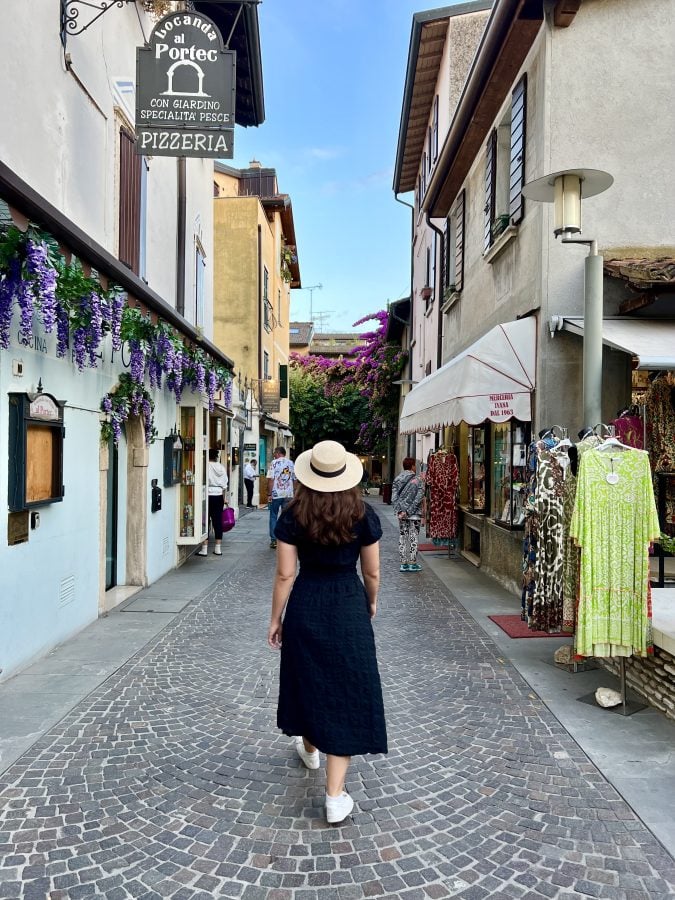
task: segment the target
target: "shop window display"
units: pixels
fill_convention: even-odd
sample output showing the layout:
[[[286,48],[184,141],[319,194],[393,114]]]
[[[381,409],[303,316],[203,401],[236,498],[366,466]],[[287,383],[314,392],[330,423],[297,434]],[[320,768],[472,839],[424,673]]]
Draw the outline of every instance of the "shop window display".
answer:
[[[487,423],[469,427],[467,452],[468,456],[468,505],[470,510],[474,512],[485,512],[488,487],[487,476],[487,451],[488,447],[487,436]]]
[[[527,448],[530,438],[530,425],[513,419],[512,421],[494,426],[494,445],[492,492],[492,512],[496,523],[509,528],[523,528],[525,521],[524,495],[528,478],[527,471]]]

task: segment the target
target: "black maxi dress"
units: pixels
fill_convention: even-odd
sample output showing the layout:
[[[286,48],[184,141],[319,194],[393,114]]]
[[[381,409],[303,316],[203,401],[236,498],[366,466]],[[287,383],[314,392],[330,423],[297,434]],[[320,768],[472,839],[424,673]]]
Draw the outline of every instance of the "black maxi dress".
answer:
[[[336,546],[319,545],[304,538],[291,510],[282,512],[275,530],[276,539],[297,546],[300,568],[287,603],[283,621],[277,725],[287,736],[303,735],[322,752],[342,756],[387,752],[387,738],[380,679],[366,591],[356,569],[361,547],[377,542],[382,534],[379,517],[366,503],[366,516],[355,525],[355,539],[347,544]]]

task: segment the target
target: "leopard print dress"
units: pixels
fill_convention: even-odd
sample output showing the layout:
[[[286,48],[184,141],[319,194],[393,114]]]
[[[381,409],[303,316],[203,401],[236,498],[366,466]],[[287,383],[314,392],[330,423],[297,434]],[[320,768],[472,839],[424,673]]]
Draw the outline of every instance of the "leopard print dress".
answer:
[[[561,631],[563,619],[563,604],[564,518],[563,507],[565,475],[569,467],[569,457],[566,448],[538,449],[535,503],[538,516],[538,547],[534,568],[534,589],[532,599],[532,611],[528,622],[530,629],[551,632]]]

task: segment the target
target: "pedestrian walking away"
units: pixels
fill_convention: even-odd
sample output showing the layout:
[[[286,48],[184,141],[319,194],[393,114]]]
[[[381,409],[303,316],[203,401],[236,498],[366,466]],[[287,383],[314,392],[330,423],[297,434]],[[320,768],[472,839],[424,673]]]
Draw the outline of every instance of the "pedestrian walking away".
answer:
[[[208,512],[208,516],[214,531],[215,540],[214,555],[222,555],[221,545],[223,532],[222,517],[228,486],[228,479],[226,469],[219,461],[219,450],[210,448],[207,470]],[[206,556],[208,552],[208,536],[197,553],[198,556]]]
[[[244,465],[244,483],[246,491],[246,504],[247,508],[253,508],[253,496],[255,483],[255,479],[258,478],[257,465],[256,459],[252,458]]]
[[[286,449],[280,446],[273,450],[273,459],[267,471],[270,547],[274,549],[277,545],[275,530],[279,513],[284,505],[293,497],[295,476],[294,463],[286,457]]]
[[[424,482],[421,476],[417,474],[415,469],[416,463],[415,458],[407,457],[402,461],[403,471],[393,480],[391,501],[393,509],[397,516],[399,525],[399,544],[400,572],[420,571],[422,567],[417,562],[418,542],[422,516],[422,508],[424,497]]]
[[[336,441],[322,441],[298,457],[295,468],[298,483],[295,497],[282,513],[276,526],[278,549],[268,640],[270,647],[281,649],[277,725],[286,735],[293,737],[298,755],[308,769],[320,768],[319,750],[326,754],[326,819],[330,825],[344,821],[355,805],[344,786],[351,755],[387,753],[387,735],[372,621],[376,614],[380,575],[379,544],[383,532],[376,512],[363,501],[360,485],[363,464]],[[357,574],[356,563],[360,560],[363,583]]]

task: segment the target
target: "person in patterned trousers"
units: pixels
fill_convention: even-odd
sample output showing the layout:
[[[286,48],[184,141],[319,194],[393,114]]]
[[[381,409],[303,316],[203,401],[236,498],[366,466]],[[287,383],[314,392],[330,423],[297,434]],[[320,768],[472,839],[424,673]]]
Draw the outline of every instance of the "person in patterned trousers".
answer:
[[[417,562],[417,552],[422,513],[422,506],[425,492],[423,478],[417,474],[415,469],[416,463],[415,458],[407,457],[402,461],[403,471],[393,480],[391,502],[398,519],[400,532],[399,538],[400,572],[420,571],[422,567]]]

